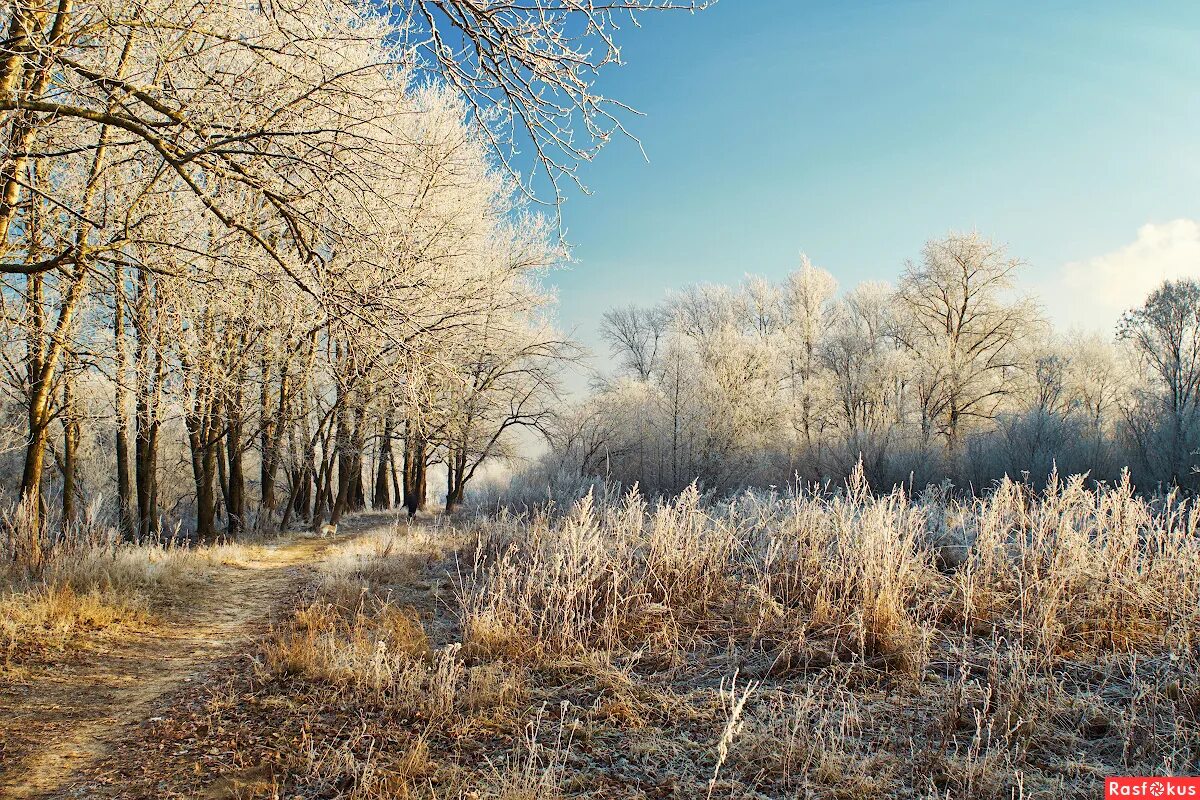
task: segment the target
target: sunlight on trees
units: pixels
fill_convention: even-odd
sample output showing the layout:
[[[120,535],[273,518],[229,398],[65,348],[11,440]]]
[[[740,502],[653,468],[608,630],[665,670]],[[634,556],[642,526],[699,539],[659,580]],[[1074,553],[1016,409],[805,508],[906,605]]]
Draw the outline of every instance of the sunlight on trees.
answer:
[[[38,529],[51,509],[68,524],[92,497],[110,496],[127,534],[159,534],[166,519],[186,519],[201,539],[305,519],[318,526],[368,502],[363,470],[374,475],[372,498],[385,508],[403,496],[413,511],[425,504],[427,466],[444,462],[451,506],[483,461],[506,454],[513,428],[542,426],[555,385],[555,367],[570,351],[542,316],[549,299],[537,277],[564,258],[553,227],[528,208],[533,197],[514,156],[532,142],[531,167],[544,173],[553,191],[621,127],[622,104],[593,90],[597,70],[619,61],[618,27],[643,12],[703,6],[654,0],[614,4],[543,2],[491,11],[457,0],[407,0],[384,6],[344,0],[250,4],[69,0],[49,6],[20,2],[8,6],[0,83],[0,265],[2,273],[4,467]]]
[[[978,233],[954,234],[927,242],[918,261],[907,263],[895,287],[867,282],[839,295],[833,276],[805,260],[778,284],[751,275],[740,287],[697,286],[684,289],[656,307],[616,309],[605,314],[602,330],[616,363],[616,374],[574,412],[559,417],[542,470],[581,477],[599,476],[669,494],[697,479],[715,491],[841,478],[861,461],[872,486],[886,490],[899,483],[919,488],[948,479],[966,489],[982,490],[1003,476],[1040,482],[1053,471],[1088,473],[1095,479],[1116,480],[1127,466],[1143,486],[1192,486],[1198,432],[1196,413],[1200,376],[1197,286],[1194,282],[1168,283],[1126,316],[1116,338],[1052,331],[1035,303],[1018,292],[1020,261]]]

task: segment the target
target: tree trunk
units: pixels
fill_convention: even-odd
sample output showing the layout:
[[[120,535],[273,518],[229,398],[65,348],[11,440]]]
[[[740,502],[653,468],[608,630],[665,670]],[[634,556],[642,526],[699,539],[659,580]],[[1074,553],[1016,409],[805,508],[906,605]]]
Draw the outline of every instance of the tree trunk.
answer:
[[[45,511],[41,485],[49,428],[53,416],[51,404],[53,379],[72,329],[75,315],[81,305],[87,274],[87,268],[81,257],[71,277],[62,279],[69,284],[64,288],[53,333],[43,342],[43,322],[40,278],[30,279],[28,285],[36,298],[36,319],[28,344],[27,361],[29,389],[27,423],[28,437],[19,493],[22,501],[28,502],[31,526],[36,530],[41,528]]]
[[[315,484],[315,495],[313,505],[313,512],[311,520],[314,530],[320,527],[327,510],[331,512],[333,507],[332,490],[332,475],[334,468],[336,455],[335,448],[331,444],[332,432],[326,424],[322,423],[319,430],[319,434],[321,438],[321,452],[322,456]],[[316,458],[314,449],[313,459]]]
[[[389,469],[392,462],[392,439],[394,423],[393,411],[389,408],[384,417],[383,430],[377,460],[372,505],[376,509],[390,509],[392,504],[389,482]]]
[[[427,447],[423,440],[421,445],[417,491],[417,506],[418,510],[425,510],[427,505],[428,491],[428,464],[426,460],[427,456]]]
[[[40,530],[45,514],[45,499],[41,491],[41,485],[47,441],[47,428],[41,421],[44,414],[32,405],[28,415],[29,441],[27,445],[23,465],[20,495],[23,501],[29,504],[28,517],[32,530]]]
[[[307,400],[301,400],[302,405],[298,419],[300,430],[294,427],[289,430],[288,439],[292,467],[284,470],[289,479],[289,492],[284,506],[280,530],[287,530],[291,517],[295,514],[307,519],[312,486],[316,475],[315,460],[315,449],[319,430],[310,434],[307,427]],[[302,449],[299,441],[302,435],[304,444]]]
[[[63,384],[62,410],[63,446],[62,472],[63,476],[62,523],[64,527],[75,521],[76,515],[75,503],[77,488],[77,455],[81,434],[79,418],[75,406],[73,379],[69,375],[64,377]]]
[[[416,430],[416,426],[409,420],[406,426],[404,462],[404,502],[410,518],[425,505],[426,483],[426,445],[422,436]]]
[[[447,471],[447,483],[445,501],[445,512],[448,514],[452,511],[455,504],[455,491],[457,484],[455,477],[455,465],[454,461],[453,450],[448,450],[446,463]]]
[[[243,421],[242,413],[243,389],[242,375],[235,375],[235,387],[233,396],[228,404],[226,416],[225,445],[228,473],[227,477],[228,487],[226,505],[228,518],[227,531],[230,536],[235,537],[243,531],[245,526],[245,480],[243,466],[243,450],[242,443]]]
[[[229,496],[230,490],[228,476],[227,456],[224,438],[221,438],[214,446],[216,456],[217,474],[217,485],[220,490],[218,502],[217,517],[221,517],[221,508],[229,509]]]
[[[157,483],[158,394],[163,363],[158,350],[152,301],[153,286],[151,274],[140,268],[137,275],[137,295],[135,299],[133,324],[135,336],[134,369],[135,387],[135,427],[134,458],[138,529],[139,536],[148,537],[158,532]]]
[[[269,386],[269,367],[264,357],[263,366],[263,383],[262,407],[264,423],[261,442],[263,456],[261,466],[261,507],[268,516],[274,511],[277,505],[275,486],[279,466],[282,459],[282,451],[285,432],[288,428],[287,420],[290,386],[290,365],[285,361],[280,370],[278,379],[279,385],[278,397],[273,420],[271,416]]]
[[[118,514],[120,530],[124,538],[132,538],[136,529],[133,492],[129,460],[129,422],[127,376],[129,359],[125,332],[124,309],[125,297],[124,270],[117,266],[114,281],[116,289],[113,324],[115,360],[114,368],[115,378],[114,398],[115,420],[115,440]]]
[[[197,536],[202,542],[209,543],[215,542],[217,538],[216,525],[216,504],[215,477],[216,447],[200,443],[198,452],[193,454],[193,465],[197,496],[196,529]]]
[[[24,459],[20,489],[20,497],[26,502],[34,531],[39,531],[45,508],[41,487],[46,445],[46,430],[49,420],[49,394],[43,390],[45,380],[43,375],[45,323],[44,311],[43,280],[40,275],[26,277],[26,292],[29,320],[26,347],[26,373],[28,397],[27,408],[27,427],[28,441]]]
[[[301,404],[297,418],[300,428],[298,433],[294,428],[290,435],[291,442],[290,446],[296,466],[296,483],[293,488],[292,510],[304,520],[308,520],[312,512],[313,489],[318,477],[316,462],[316,448],[320,427],[310,433],[308,428],[310,408],[307,390],[300,394]],[[297,440],[297,436],[302,436],[303,448]]]
[[[276,505],[274,486],[277,452],[275,445],[276,422],[272,411],[271,372],[269,360],[264,352],[260,359],[260,448],[261,452],[260,467],[260,515],[266,516]]]
[[[365,488],[363,477],[363,456],[365,449],[365,410],[361,403],[356,406],[354,413],[354,420],[350,435],[351,446],[350,469],[347,505],[347,510],[360,511],[366,508],[366,501]]]
[[[193,408],[185,416],[190,448],[196,499],[196,535],[199,540],[206,543],[215,542],[217,538],[216,521],[216,479],[219,443],[215,435],[213,402],[206,387],[197,387]]]
[[[447,454],[447,491],[445,509],[447,514],[463,502],[465,491],[465,486],[468,479],[467,470],[467,456],[465,447],[450,449]]]
[[[296,513],[306,520],[312,515],[312,503],[314,499],[314,489],[317,479],[316,457],[314,443],[310,438],[306,437],[302,460],[302,465],[299,470],[297,490],[293,507]]]
[[[395,448],[390,446],[389,451],[389,469],[391,477],[392,495],[394,503],[400,503],[402,498],[402,489],[396,461]]]
[[[339,404],[336,414],[336,443],[337,489],[330,515],[330,524],[337,525],[347,506],[351,483],[351,472],[353,459],[351,452],[351,438],[347,423],[344,397],[340,397]]]
[[[952,401],[950,407],[948,417],[947,440],[947,453],[952,458],[957,458],[959,452],[960,440],[960,413],[956,402]]]

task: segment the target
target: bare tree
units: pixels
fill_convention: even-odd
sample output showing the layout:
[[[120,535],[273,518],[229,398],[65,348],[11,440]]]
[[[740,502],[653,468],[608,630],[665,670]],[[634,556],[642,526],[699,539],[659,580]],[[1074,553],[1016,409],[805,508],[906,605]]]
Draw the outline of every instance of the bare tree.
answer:
[[[1166,281],[1149,296],[1141,307],[1126,312],[1118,327],[1118,337],[1131,343],[1139,357],[1153,375],[1158,403],[1167,425],[1165,453],[1159,454],[1169,462],[1170,479],[1176,483],[1187,470],[1187,459],[1192,447],[1190,439],[1200,397],[1200,281],[1188,280]]]
[[[900,366],[893,338],[895,323],[889,288],[882,284],[863,284],[853,289],[842,299],[831,328],[825,335],[820,352],[821,359],[831,375],[841,425],[856,449],[861,449],[869,438],[876,445],[883,444],[889,427],[896,421],[901,411]]]
[[[649,380],[658,367],[659,351],[668,329],[669,317],[658,307],[644,308],[631,305],[623,308],[613,309],[603,314],[600,330],[601,337],[608,342],[613,356],[618,358],[623,368],[628,370],[639,380]]]
[[[1115,410],[1130,382],[1128,371],[1119,358],[1112,342],[1097,335],[1075,332],[1068,336],[1065,384],[1070,403],[1084,415],[1091,429],[1097,433],[1105,433],[1105,426],[1115,418]]]
[[[1118,328],[1118,336],[1132,343],[1141,357],[1145,359],[1160,382],[1169,410],[1181,413],[1195,406],[1200,394],[1200,282],[1191,279],[1165,282],[1150,295],[1141,307],[1126,312]]]
[[[1005,249],[976,233],[952,235],[926,243],[920,263],[908,263],[895,294],[898,314],[897,339],[912,359],[922,434],[927,440],[934,432],[945,437],[948,452],[957,453],[965,422],[993,420],[1000,403],[1011,391],[1007,378],[1021,366],[1019,342],[1039,321],[1038,311],[1031,301],[1005,299],[1023,262],[1007,257]]]
[[[824,397],[829,387],[820,357],[820,349],[834,319],[837,284],[832,275],[825,270],[813,266],[807,256],[801,256],[801,266],[789,276],[784,295],[787,349],[786,359],[787,369],[786,381],[790,395],[791,405],[796,414],[794,428],[806,448],[819,459],[820,432],[826,426],[823,412],[828,406]]]
[[[629,135],[620,117],[632,110],[618,99],[606,97],[594,89],[596,75],[607,66],[622,63],[617,37],[621,23],[636,25],[639,13],[674,10],[696,12],[711,4],[708,0],[533,0],[518,4],[479,2],[475,0],[396,0],[396,5],[425,23],[418,37],[421,53],[433,68],[466,99],[478,117],[487,123],[487,137],[507,168],[515,174],[510,143],[525,140],[531,142],[536,161],[558,200],[562,178],[578,182],[577,168],[617,133]]]

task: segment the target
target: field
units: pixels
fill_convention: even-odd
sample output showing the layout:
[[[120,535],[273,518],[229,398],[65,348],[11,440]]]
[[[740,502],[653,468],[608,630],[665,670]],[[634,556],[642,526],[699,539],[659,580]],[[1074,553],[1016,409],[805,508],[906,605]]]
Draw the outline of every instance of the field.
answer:
[[[1139,500],[1126,486],[1087,490],[1081,479],[1053,483],[1043,494],[1007,482],[984,501],[846,492],[799,496],[746,495],[706,506],[695,491],[649,506],[634,493],[606,503],[589,496],[561,512],[408,525],[385,517],[362,517],[351,532],[291,560],[258,625],[198,669],[197,679],[165,686],[142,713],[99,736],[92,755],[43,786],[52,797],[515,798],[1095,798],[1106,774],[1187,774],[1200,759],[1200,540],[1196,512],[1171,500]],[[104,593],[53,581],[6,602],[59,623],[31,623],[8,633],[8,673],[38,680],[13,650],[26,650],[27,627],[88,629],[55,639],[67,651],[187,610],[102,612]],[[189,553],[178,567],[223,572],[214,554]]]
[[[10,0],[0,21],[0,533],[0,800],[794,800],[1082,800],[1111,794],[1116,776],[1200,789],[1200,213],[1196,205],[1200,4],[1056,4],[1015,15],[978,3],[743,3],[712,0],[366,0],[276,1]]]

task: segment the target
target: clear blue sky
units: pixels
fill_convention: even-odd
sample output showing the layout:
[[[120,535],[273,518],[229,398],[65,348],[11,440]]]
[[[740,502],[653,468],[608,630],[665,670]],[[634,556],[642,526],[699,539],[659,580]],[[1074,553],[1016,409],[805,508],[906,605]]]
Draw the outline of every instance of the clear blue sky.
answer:
[[[746,272],[781,278],[804,252],[847,287],[865,279],[892,280],[928,237],[973,227],[1003,242],[1029,263],[1029,286],[1044,289],[1067,262],[1084,262],[1130,245],[1144,224],[1200,218],[1200,2],[1060,2],[1016,4],[995,2],[806,2],[798,0],[723,0],[701,15],[651,14],[640,29],[622,29],[624,66],[602,76],[600,89],[647,114],[630,122],[648,152],[649,164],[629,141],[615,141],[581,172],[593,196],[570,190],[563,216],[576,263],[548,280],[558,288],[560,323],[594,346],[600,313],[615,304],[658,301],[667,289],[698,281],[737,283]]]

